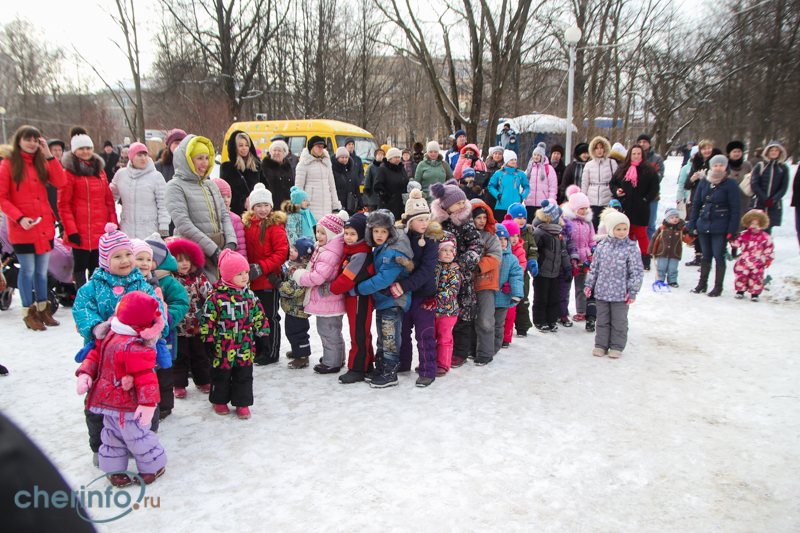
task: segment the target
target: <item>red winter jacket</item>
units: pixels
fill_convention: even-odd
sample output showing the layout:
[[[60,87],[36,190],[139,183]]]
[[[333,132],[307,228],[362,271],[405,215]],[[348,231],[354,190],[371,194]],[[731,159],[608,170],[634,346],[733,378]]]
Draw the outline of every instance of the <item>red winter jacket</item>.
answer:
[[[76,167],[76,159],[71,152],[66,152],[62,158],[62,162],[66,176],[66,185],[58,190],[58,208],[67,237],[77,233],[80,237],[80,245],[65,239],[64,244],[78,249],[93,250],[98,248],[99,239],[105,232],[105,225],[109,222],[118,223],[113,196],[104,172],[102,159],[94,153],[92,162],[97,170],[93,176],[80,175]],[[86,165],[81,160],[80,165]]]
[[[270,272],[280,275],[282,266],[288,257],[289,249],[288,241],[285,229],[286,215],[283,211],[274,211],[265,220],[255,220],[253,211],[247,211],[243,219],[248,260],[249,264],[259,264],[263,270],[263,274],[257,278],[250,280],[250,289],[255,290],[270,290],[275,289],[266,277]],[[262,223],[267,225],[263,244],[260,239],[261,227]]]
[[[156,364],[156,353],[154,349],[144,346],[140,338],[116,333],[112,331],[101,343],[99,352],[97,348],[90,351],[76,372],[76,377],[84,373],[89,375],[93,381],[87,400],[86,409],[93,407],[123,412],[134,412],[139,405],[153,406],[160,401],[158,381],[154,368]],[[134,379],[134,385],[128,390],[124,390],[120,382],[125,375],[131,375]]]
[[[11,163],[10,159],[4,159],[0,165],[0,209],[8,218],[8,233],[10,242],[17,253],[32,253],[41,254],[49,252],[53,246],[55,217],[48,200],[47,189],[40,181],[32,162],[33,154],[21,153],[24,163],[24,180],[18,185],[13,181]],[[58,161],[52,159],[46,163],[49,175],[48,182],[59,189],[65,185],[66,177]],[[17,222],[24,216],[35,220],[41,216],[41,221],[27,231]]]

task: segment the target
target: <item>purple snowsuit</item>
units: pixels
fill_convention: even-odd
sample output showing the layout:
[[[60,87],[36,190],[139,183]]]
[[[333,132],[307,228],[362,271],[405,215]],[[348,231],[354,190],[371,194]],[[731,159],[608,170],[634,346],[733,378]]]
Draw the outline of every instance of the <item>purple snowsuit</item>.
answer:
[[[99,450],[99,468],[103,471],[108,473],[128,470],[129,450],[132,454],[139,473],[154,474],[167,465],[167,456],[158,439],[157,435],[150,430],[150,424],[143,426],[133,418],[135,413],[129,412],[122,413],[94,407],[89,410],[95,413],[104,415],[101,437],[103,443]],[[120,414],[124,414],[124,426],[120,425]]]

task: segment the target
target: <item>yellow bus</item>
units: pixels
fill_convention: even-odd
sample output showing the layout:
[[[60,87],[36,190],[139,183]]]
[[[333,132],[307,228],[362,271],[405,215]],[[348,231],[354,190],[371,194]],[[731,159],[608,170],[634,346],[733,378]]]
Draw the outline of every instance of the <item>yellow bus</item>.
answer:
[[[233,123],[226,133],[222,147],[221,162],[229,160],[227,149],[229,136],[236,130],[245,131],[251,138],[256,148],[261,150],[262,157],[266,155],[273,136],[280,134],[286,137],[286,141],[293,154],[299,157],[311,136],[319,136],[325,139],[329,154],[333,155],[338,147],[344,146],[346,139],[351,138],[355,141],[355,152],[363,161],[365,170],[374,159],[374,152],[378,147],[371,133],[353,124],[332,120],[308,119],[304,120],[283,120],[240,122]]]

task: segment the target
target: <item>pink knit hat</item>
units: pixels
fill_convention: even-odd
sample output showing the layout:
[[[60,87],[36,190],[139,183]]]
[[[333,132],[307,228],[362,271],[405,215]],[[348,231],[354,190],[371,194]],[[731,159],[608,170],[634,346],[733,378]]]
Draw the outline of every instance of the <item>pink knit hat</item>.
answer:
[[[130,143],[128,155],[129,159],[133,159],[134,156],[139,153],[142,152],[148,153],[148,149],[147,146],[139,142],[135,142],[131,144]]]
[[[331,213],[326,215],[317,223],[325,229],[328,241],[343,233],[345,223],[349,218],[348,212],[341,210],[337,214]]]
[[[590,207],[590,203],[588,197],[584,194],[580,192],[577,192],[569,196],[569,205],[573,212],[577,213],[578,210],[585,207],[586,208]]]
[[[213,178],[211,181],[217,185],[220,191],[221,195],[226,196],[232,196],[232,191],[230,185],[224,179],[218,178]]]
[[[153,257],[153,253],[152,249],[149,244],[144,241],[140,239],[132,239],[131,241],[133,249],[134,256],[141,252],[146,252],[150,254],[151,258]]]
[[[233,278],[240,273],[244,271],[249,271],[250,268],[247,260],[240,254],[226,248],[220,253],[218,264],[221,279],[227,286],[240,289],[244,287],[234,285]]]
[[[506,214],[504,219],[501,224],[508,230],[509,236],[520,235],[520,229],[518,225],[514,220],[510,214]]]
[[[130,250],[133,254],[133,245],[127,235],[117,229],[115,224],[108,222],[103,229],[107,232],[101,236],[99,240],[99,266],[104,270],[108,272],[109,268],[108,260],[117,249],[125,249]]]

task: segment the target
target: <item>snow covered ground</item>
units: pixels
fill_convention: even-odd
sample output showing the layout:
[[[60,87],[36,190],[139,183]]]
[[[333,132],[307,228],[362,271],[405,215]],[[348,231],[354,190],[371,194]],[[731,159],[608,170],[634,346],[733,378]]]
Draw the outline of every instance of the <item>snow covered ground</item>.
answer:
[[[730,267],[723,298],[689,294],[698,277],[697,269],[680,266],[680,288],[669,294],[652,293],[653,272],[646,274],[644,289],[631,310],[629,346],[620,360],[592,357],[593,338],[582,325],[516,340],[487,367],[475,367],[471,362],[425,389],[414,388],[415,374],[401,375],[399,387],[373,391],[366,385],[341,386],[336,377],[286,369],[285,363],[255,370],[255,403],[250,421],[214,415],[206,396],[192,388],[158,432],[169,457],[166,474],[147,489],[147,496],[160,497],[160,509],[138,509],[122,519],[97,526],[99,531],[409,531],[797,531],[800,527],[800,403],[798,354],[800,309],[795,301],[778,305],[735,300]],[[102,474],[92,466],[80,396],[76,395],[73,356],[81,344],[69,311],[58,311],[62,326],[40,334],[24,330],[17,301],[11,310],[0,313],[1,361],[12,374],[0,381],[0,409],[29,434],[75,488]],[[790,209],[775,234],[778,256],[772,276],[800,275],[800,262]],[[663,189],[664,205],[674,203],[679,160],[669,159]],[[322,349],[315,337],[314,354]]]

